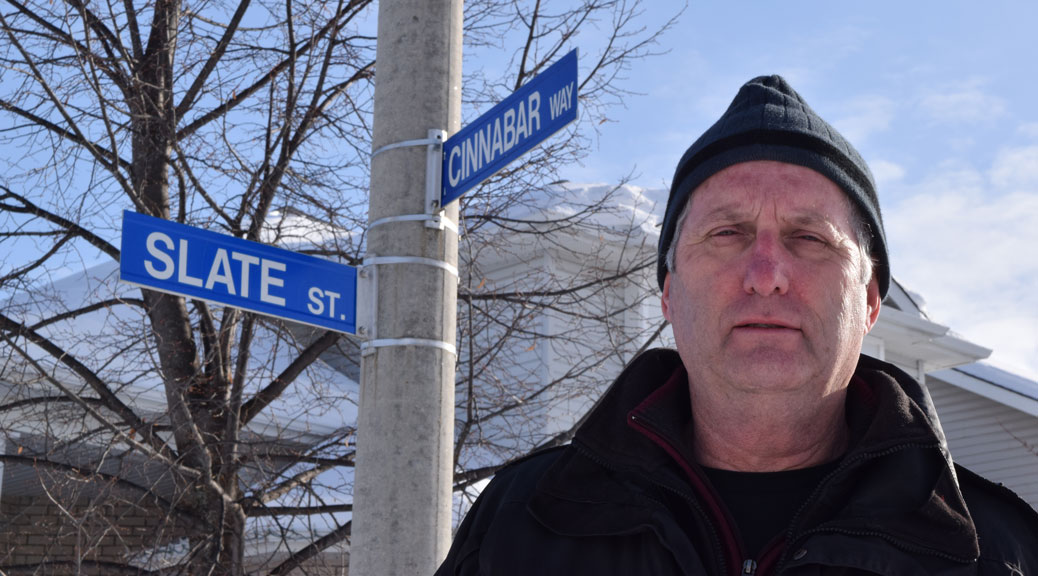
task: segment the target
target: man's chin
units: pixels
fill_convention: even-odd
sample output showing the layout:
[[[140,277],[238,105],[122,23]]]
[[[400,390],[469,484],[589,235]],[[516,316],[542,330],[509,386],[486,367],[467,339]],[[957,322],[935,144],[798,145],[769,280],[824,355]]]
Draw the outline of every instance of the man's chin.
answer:
[[[774,390],[799,388],[812,379],[811,376],[815,371],[811,368],[815,363],[803,353],[793,353],[787,350],[765,349],[755,349],[750,353],[737,355],[726,362],[723,371],[731,375],[733,381],[739,381],[756,388]]]
[[[724,352],[727,363],[731,366],[752,366],[756,365],[777,367],[802,365],[806,362],[813,363],[814,359],[806,348],[802,339],[787,339],[780,342],[734,342],[729,344]]]

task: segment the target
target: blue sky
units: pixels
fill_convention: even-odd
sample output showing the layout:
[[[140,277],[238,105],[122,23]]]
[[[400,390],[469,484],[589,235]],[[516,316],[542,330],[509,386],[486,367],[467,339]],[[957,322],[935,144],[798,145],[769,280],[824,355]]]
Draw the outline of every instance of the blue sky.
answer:
[[[758,74],[783,74],[817,111],[853,142],[870,164],[877,179],[895,279],[924,296],[931,319],[994,351],[990,362],[1038,380],[1038,124],[1037,3],[1020,1],[969,2],[947,1],[800,2],[692,2],[660,46],[669,53],[643,62],[629,72],[629,87],[640,94],[626,99],[626,109],[615,111],[602,129],[597,153],[566,175],[574,182],[613,181],[635,168],[635,183],[652,189],[669,186],[674,165],[687,146],[722,113],[742,83]],[[646,22],[657,22],[681,3],[656,0],[647,4]]]

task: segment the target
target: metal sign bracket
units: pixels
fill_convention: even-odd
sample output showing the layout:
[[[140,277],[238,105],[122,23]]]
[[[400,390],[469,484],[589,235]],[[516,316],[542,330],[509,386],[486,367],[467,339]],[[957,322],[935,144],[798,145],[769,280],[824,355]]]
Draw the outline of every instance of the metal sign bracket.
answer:
[[[434,217],[425,223],[427,227],[443,230],[446,218],[441,204],[442,184],[443,146],[447,132],[441,129],[429,129],[428,134],[426,173],[426,213]]]

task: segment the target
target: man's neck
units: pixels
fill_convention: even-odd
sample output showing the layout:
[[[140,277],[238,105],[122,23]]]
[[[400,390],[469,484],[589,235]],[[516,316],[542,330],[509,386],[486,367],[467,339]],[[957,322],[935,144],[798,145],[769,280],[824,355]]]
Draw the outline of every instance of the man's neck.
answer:
[[[694,388],[691,392],[693,420],[693,445],[698,462],[704,466],[726,470],[761,472],[789,470],[819,465],[834,460],[846,451],[849,437],[844,408],[845,388],[824,398],[807,401],[788,394],[753,394],[743,398],[720,397],[708,394],[697,394]]]

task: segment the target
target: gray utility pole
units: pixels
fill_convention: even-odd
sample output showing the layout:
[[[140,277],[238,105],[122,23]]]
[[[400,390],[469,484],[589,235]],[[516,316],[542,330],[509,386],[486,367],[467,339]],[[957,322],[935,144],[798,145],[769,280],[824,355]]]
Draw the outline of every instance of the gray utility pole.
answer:
[[[429,146],[431,131],[457,132],[460,122],[462,0],[380,0],[378,10],[378,30],[367,254],[361,281],[370,283],[377,301],[363,343],[350,568],[351,576],[428,576],[445,556],[450,543],[454,403],[457,267],[457,202],[441,213],[430,207],[427,198],[427,165],[435,164],[435,174],[440,171],[439,146]]]

